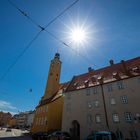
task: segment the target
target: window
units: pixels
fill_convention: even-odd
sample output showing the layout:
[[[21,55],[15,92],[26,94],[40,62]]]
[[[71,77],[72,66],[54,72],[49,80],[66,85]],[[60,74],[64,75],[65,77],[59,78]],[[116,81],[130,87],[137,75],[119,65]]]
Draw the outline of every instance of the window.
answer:
[[[127,104],[128,103],[128,99],[126,95],[125,95],[121,97],[121,100],[123,104]]]
[[[86,89],[86,94],[87,96],[90,95],[90,89],[88,89],[90,88]]]
[[[131,133],[130,134],[131,138],[135,140],[136,139],[138,139],[138,136],[136,131],[134,130],[129,132]]]
[[[66,110],[69,111],[71,110],[71,104],[69,103],[67,104],[66,105]]]
[[[41,118],[38,118],[38,125],[41,125]]]
[[[140,83],[140,77],[136,80],[138,80],[138,83]]]
[[[36,121],[36,125],[38,125],[38,119],[37,117],[35,123]]]
[[[113,121],[115,122],[119,122],[119,117],[117,113],[115,113],[111,116],[113,117]]]
[[[111,98],[110,101],[111,105],[115,105],[116,103],[116,102],[115,98]]]
[[[47,124],[47,117],[45,117],[44,122],[44,124]]]
[[[48,107],[47,105],[45,111],[46,109],[46,113],[48,111]]]
[[[125,118],[126,122],[132,122],[132,114],[129,112],[125,112]]]
[[[124,89],[124,86],[122,81],[118,81],[120,82],[117,82],[118,89],[121,90],[119,89]]]
[[[89,109],[92,108],[92,104],[89,100],[89,102],[87,102],[87,105]]]
[[[100,123],[101,121],[101,116],[99,114],[95,115],[95,117],[96,123]]]
[[[136,121],[140,123],[140,113],[136,113],[135,115]]]
[[[71,94],[69,93],[68,92],[67,97],[68,100],[71,99]]]
[[[42,116],[41,121],[41,125],[44,125],[44,118]]]
[[[93,87],[95,88],[92,88],[93,94],[97,94],[97,87]]]
[[[116,133],[117,138],[121,140],[122,138],[123,140],[123,135],[121,131],[119,130],[117,130]]]
[[[99,107],[99,101],[97,100],[93,102],[95,107]]]
[[[92,121],[92,116],[93,115],[89,114],[87,116],[87,123],[90,124],[91,124],[93,120]]]
[[[112,84],[108,84],[110,85],[107,85],[108,92],[109,92],[113,91]]]

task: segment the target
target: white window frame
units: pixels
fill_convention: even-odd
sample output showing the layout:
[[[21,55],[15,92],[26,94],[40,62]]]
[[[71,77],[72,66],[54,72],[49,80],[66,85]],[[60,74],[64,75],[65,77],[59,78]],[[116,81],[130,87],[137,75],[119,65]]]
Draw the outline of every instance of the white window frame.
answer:
[[[99,107],[99,100],[96,100],[92,103],[94,103],[94,107],[97,107],[95,108]]]
[[[119,116],[118,113],[113,113],[112,116],[113,122],[117,123],[120,122]]]
[[[124,89],[124,85],[123,81],[118,81],[117,84],[117,86],[119,90]]]
[[[92,102],[90,101],[88,101],[87,104],[88,109],[91,109],[92,107]]]
[[[122,97],[121,95],[121,101],[123,104],[127,104],[128,103],[128,99],[127,95],[123,95]]]
[[[97,87],[94,87],[92,88],[93,94],[97,94],[98,92]]]
[[[90,124],[93,122],[92,115],[91,114],[87,114],[87,123]]]
[[[89,96],[90,94],[90,88],[87,88],[86,91],[86,95]]]
[[[112,105],[116,105],[116,100],[113,96],[111,99],[110,97],[110,104]]]
[[[108,92],[112,92],[113,90],[112,84],[108,84],[107,87]]]
[[[96,124],[97,123],[101,123],[101,115],[100,114],[96,114],[95,117]]]
[[[128,122],[132,122],[133,121],[133,117],[131,112],[125,112],[125,121]]]

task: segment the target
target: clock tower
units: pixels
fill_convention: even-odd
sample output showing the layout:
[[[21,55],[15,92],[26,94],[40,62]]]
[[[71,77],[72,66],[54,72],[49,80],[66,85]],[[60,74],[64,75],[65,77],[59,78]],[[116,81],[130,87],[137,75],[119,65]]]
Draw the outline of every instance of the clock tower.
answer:
[[[62,94],[63,90],[67,85],[66,83],[59,83],[60,78],[61,66],[60,56],[59,53],[56,53],[54,57],[51,61],[49,70],[48,77],[47,81],[44,95],[40,100],[38,106],[36,107],[35,114],[32,127],[31,129],[31,133],[42,132],[47,132],[51,130],[59,130],[61,129],[62,121],[63,102],[63,98]]]
[[[44,100],[50,98],[58,91],[60,83],[59,84],[60,77],[61,67],[60,54],[58,53],[56,53],[53,60],[51,60],[50,69],[49,68],[48,78],[45,91],[43,98]]]

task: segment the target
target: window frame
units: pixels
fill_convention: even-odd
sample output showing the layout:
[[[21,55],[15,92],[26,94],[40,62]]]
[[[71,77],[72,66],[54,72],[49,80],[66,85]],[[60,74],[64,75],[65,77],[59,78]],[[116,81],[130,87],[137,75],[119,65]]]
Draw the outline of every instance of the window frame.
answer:
[[[124,82],[122,81],[118,81],[117,84],[118,89],[120,90],[124,89]]]
[[[115,97],[111,97],[110,100],[110,104],[112,105],[116,105],[116,98]],[[113,102],[112,103],[112,101],[113,101]]]
[[[119,123],[120,122],[119,115],[118,113],[113,113],[112,115],[112,119],[114,123]]]
[[[99,124],[100,122],[101,124],[101,115],[100,114],[96,114],[95,117],[95,122]],[[100,121],[98,121],[99,118]],[[98,118],[98,119],[97,120],[97,118]]]
[[[108,92],[112,92],[113,90],[113,88],[112,84],[108,84],[107,87]]]
[[[133,121],[133,116],[131,112],[126,112],[124,113],[125,119],[125,121],[128,123],[132,123]]]
[[[122,97],[121,95],[121,100],[122,104],[128,104],[128,96],[127,95],[123,95]]]

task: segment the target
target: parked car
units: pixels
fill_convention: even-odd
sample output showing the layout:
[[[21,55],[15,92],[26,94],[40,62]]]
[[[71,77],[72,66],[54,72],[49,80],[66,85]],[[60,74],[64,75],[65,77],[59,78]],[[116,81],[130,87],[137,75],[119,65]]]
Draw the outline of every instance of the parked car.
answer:
[[[47,134],[48,136],[47,132],[38,132],[33,134],[32,135],[32,139],[35,140],[46,140],[47,138]]]
[[[6,131],[7,132],[11,132],[12,131],[11,128],[7,128]]]
[[[114,133],[109,131],[101,131],[97,132],[93,132],[95,133],[89,135],[87,138],[87,140],[117,140],[117,139]]]
[[[71,138],[69,134],[69,133],[61,131],[55,131],[51,133],[47,136],[48,140],[59,140],[57,139],[62,140],[71,140]]]

